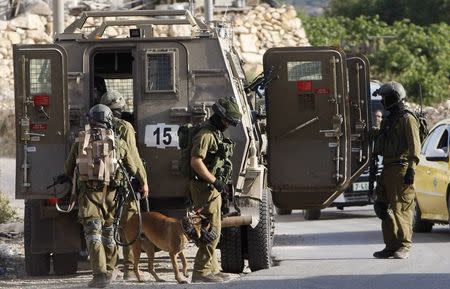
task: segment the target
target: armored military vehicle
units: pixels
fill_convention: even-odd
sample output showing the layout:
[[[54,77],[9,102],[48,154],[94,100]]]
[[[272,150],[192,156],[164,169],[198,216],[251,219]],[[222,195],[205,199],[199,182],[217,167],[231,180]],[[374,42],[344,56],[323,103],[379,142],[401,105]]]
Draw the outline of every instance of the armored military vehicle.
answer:
[[[233,47],[231,30],[222,23],[206,25],[186,11],[158,11],[85,12],[49,45],[14,45],[15,104],[17,140],[16,197],[25,199],[25,254],[26,270],[29,275],[49,274],[51,261],[55,274],[72,274],[76,272],[78,253],[82,246],[82,234],[75,210],[68,214],[59,212],[54,206],[64,207],[68,203],[70,189],[60,185],[48,188],[55,176],[63,172],[64,161],[78,131],[84,127],[86,113],[97,100],[94,84],[97,77],[104,78],[108,90],[116,90],[125,95],[137,134],[138,149],[146,164],[151,189],[150,208],[174,216],[184,215],[190,196],[186,189],[187,182],[178,169],[179,148],[177,130],[181,124],[202,122],[212,114],[211,106],[221,96],[234,97],[243,115],[242,123],[228,132],[236,144],[233,160],[233,193],[224,202],[223,230],[220,243],[222,267],[226,272],[242,272],[246,258],[252,271],[270,267],[274,227],[272,198],[278,207],[288,209],[327,206],[363,170],[368,158],[367,127],[369,64],[363,56],[347,58],[341,50],[327,47],[277,48],[269,50],[264,57],[265,74],[257,82],[247,83],[238,54]],[[158,25],[187,25],[190,35],[176,37],[156,37],[153,32]],[[113,26],[130,27],[128,37],[107,37],[104,31]],[[265,102],[259,100],[265,85]]]

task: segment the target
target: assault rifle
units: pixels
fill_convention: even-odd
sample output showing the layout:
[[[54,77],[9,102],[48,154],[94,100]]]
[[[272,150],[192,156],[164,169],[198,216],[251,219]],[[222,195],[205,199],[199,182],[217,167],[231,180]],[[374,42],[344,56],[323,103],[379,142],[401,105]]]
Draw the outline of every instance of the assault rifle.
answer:
[[[278,75],[275,75],[274,70],[275,72],[275,68],[273,65],[268,72],[266,74],[263,72],[256,77],[250,84],[246,85],[244,89],[246,93],[253,91],[261,98],[265,96],[261,93],[260,89],[265,89],[268,83],[277,78],[278,78]]]
[[[378,156],[376,155],[372,155],[370,160],[369,167],[369,193],[372,198],[374,197],[374,189],[378,171],[379,167],[378,166]]]
[[[63,184],[66,183],[72,183],[72,182],[71,178],[67,175],[63,173],[63,174],[58,175],[55,177],[53,177],[53,183],[46,187],[48,189],[56,186],[57,185]]]
[[[120,170],[121,170],[125,178],[126,182],[126,186],[119,186],[116,191],[116,194],[114,199],[116,208],[113,222],[114,234],[113,232],[115,242],[121,246],[128,246],[135,242],[141,234],[142,221],[139,202],[140,196],[136,194],[134,189],[129,175],[121,160],[118,161]],[[120,226],[120,222],[122,218],[123,208],[125,203],[127,199],[131,193],[137,205],[137,211],[139,222],[138,230],[134,239],[128,242],[121,240],[119,232]]]

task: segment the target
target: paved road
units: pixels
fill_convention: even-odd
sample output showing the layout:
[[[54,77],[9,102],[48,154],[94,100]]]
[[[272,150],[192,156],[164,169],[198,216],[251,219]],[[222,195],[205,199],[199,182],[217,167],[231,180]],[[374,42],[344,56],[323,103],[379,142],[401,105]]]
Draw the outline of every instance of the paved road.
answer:
[[[178,285],[173,282],[173,275],[167,253],[157,253],[157,270],[168,283],[142,283],[119,281],[110,288],[143,288],[149,286],[160,288],[247,288],[276,289],[280,288],[329,289],[343,288],[347,289],[441,289],[450,288],[450,231],[447,225],[436,226],[431,234],[415,234],[412,255],[408,260],[379,260],[372,258],[372,252],[383,248],[380,229],[380,223],[373,213],[371,207],[357,207],[340,211],[333,209],[323,210],[321,220],[305,221],[300,210],[288,216],[276,216],[277,224],[273,252],[275,266],[271,269],[250,273],[248,269],[234,280],[225,284],[205,285],[192,284],[188,285]],[[90,277],[87,263],[83,263],[80,272],[76,277],[64,278],[23,278],[12,281],[0,280],[0,288],[84,288]],[[7,193],[16,207],[23,207],[23,200],[14,200],[14,159],[0,159],[0,190]],[[188,254],[191,269],[195,249],[190,247]]]
[[[168,282],[164,283],[142,283],[119,281],[108,288],[148,288],[149,285],[156,288],[247,288],[276,289],[280,288],[329,289],[343,288],[347,289],[441,289],[450,288],[450,232],[447,226],[438,226],[429,234],[416,234],[414,248],[409,260],[380,260],[372,258],[372,252],[383,247],[379,228],[379,224],[370,207],[360,207],[343,211],[328,209],[323,212],[321,220],[315,221],[305,221],[299,210],[288,216],[277,216],[277,224],[274,253],[275,266],[268,270],[242,274],[232,281],[224,284],[199,284],[178,285],[174,283],[167,253],[158,253],[159,264],[157,269]],[[24,279],[13,281],[0,281],[0,288],[83,288],[90,277],[85,264],[79,276],[64,279],[54,278],[44,278]],[[195,249],[191,248],[188,255],[191,263]]]

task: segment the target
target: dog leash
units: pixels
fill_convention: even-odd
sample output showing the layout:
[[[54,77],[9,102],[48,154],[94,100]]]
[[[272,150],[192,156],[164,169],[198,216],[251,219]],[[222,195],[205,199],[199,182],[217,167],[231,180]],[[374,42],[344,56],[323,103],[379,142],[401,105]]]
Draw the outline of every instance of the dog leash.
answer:
[[[210,204],[220,196],[220,194],[216,196],[215,197],[208,201],[202,206],[199,208],[195,209],[195,208],[192,210],[195,214],[200,215],[201,215],[201,212]]]

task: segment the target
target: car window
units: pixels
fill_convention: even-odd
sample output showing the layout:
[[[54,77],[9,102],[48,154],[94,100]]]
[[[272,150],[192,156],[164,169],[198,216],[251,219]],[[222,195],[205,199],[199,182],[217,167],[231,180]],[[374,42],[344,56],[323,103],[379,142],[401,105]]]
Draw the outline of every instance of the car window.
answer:
[[[427,151],[429,151],[433,149],[436,149],[443,135],[444,129],[446,132],[446,126],[444,125],[440,125],[431,131],[424,143],[421,152],[421,154],[425,155]]]
[[[438,143],[437,148],[440,149],[444,150],[447,154],[448,153],[449,137],[448,129],[449,128],[445,129]]]

